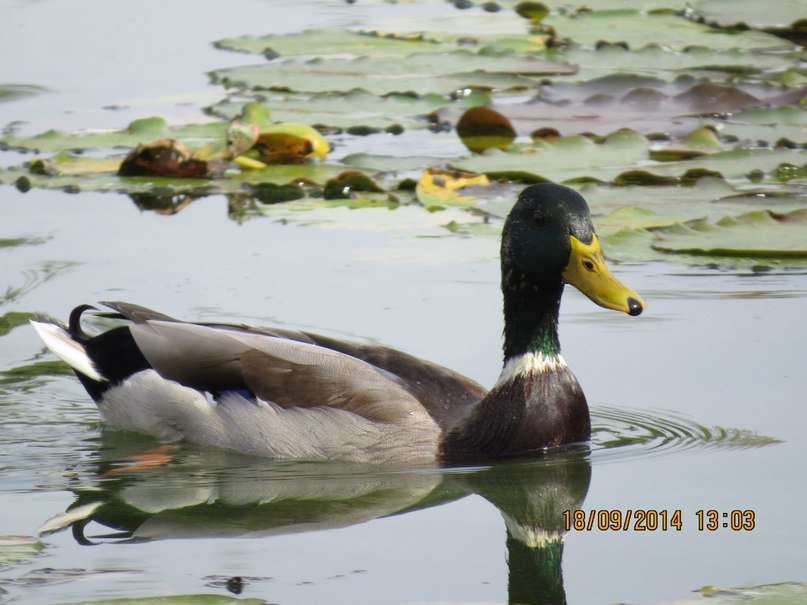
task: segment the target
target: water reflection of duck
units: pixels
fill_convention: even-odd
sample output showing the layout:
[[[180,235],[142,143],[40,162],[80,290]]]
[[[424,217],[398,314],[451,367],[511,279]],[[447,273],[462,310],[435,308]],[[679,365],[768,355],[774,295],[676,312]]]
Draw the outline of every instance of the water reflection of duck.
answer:
[[[542,184],[525,188],[503,226],[501,255],[505,323],[503,371],[490,393],[474,382],[448,369],[386,347],[353,343],[309,333],[235,325],[186,323],[125,302],[108,304],[127,324],[90,338],[81,330],[80,317],[87,305],[73,310],[68,327],[44,316],[32,324],[48,346],[72,366],[109,424],[169,441],[185,438],[193,443],[262,456],[305,459],[339,459],[357,461],[458,461],[512,456],[566,443],[585,441],[590,437],[589,411],[581,388],[561,356],[557,328],[560,300],[565,283],[571,283],[600,305],[637,316],[645,306],[639,296],[615,279],[605,265],[585,200],[576,192],[560,185]]]
[[[479,493],[499,510],[506,524],[509,602],[530,605],[560,605],[566,602],[561,567],[565,529],[563,511],[582,507],[592,475],[586,447],[551,453],[529,461],[501,462],[485,468],[445,471],[435,468],[408,468],[341,463],[310,463],[250,460],[232,454],[181,450],[168,466],[131,472],[117,463],[101,463],[99,473],[103,478],[90,488],[78,489],[76,500],[67,511],[43,525],[45,533],[72,527],[74,538],[84,545],[103,541],[134,542],[174,539],[226,537],[262,537],[344,527],[384,517],[415,512]],[[105,455],[120,456],[120,445],[110,443]],[[94,522],[112,530],[99,532]]]

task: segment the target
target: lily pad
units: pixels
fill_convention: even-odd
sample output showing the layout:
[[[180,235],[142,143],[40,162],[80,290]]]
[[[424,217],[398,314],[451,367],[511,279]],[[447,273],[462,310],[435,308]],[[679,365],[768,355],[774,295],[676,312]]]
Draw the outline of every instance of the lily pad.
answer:
[[[213,46],[222,49],[263,55],[269,58],[303,56],[330,56],[334,55],[358,57],[370,54],[377,56],[403,56],[422,51],[435,50],[440,43],[423,35],[399,36],[387,36],[377,33],[335,29],[313,29],[291,34],[281,35],[276,34],[260,36],[248,35],[216,41]]]
[[[720,27],[733,28],[740,26],[765,30],[781,30],[790,28],[799,19],[805,17],[804,5],[801,0],[773,0],[762,3],[751,0],[733,0],[729,3],[721,0],[696,0],[692,5],[692,14],[707,22],[712,23]]]
[[[553,142],[539,141],[532,145],[513,146],[512,151],[489,150],[478,156],[451,161],[452,168],[467,172],[486,174],[490,177],[529,182],[553,181],[557,182],[580,181],[609,182],[630,167],[648,158],[648,142],[642,135],[622,133],[611,137],[600,145],[583,136],[567,137]]]
[[[467,188],[472,187],[484,187],[490,183],[486,175],[471,174],[435,169],[427,169],[423,174],[416,187],[416,194],[419,201],[427,207],[432,206],[452,205],[467,206],[473,205],[476,201],[476,197],[467,194]]]
[[[20,166],[0,172],[0,183],[12,184],[23,177],[29,186],[70,191],[98,191],[121,192],[133,194],[148,194],[151,198],[172,199],[177,195],[200,196],[242,192],[244,184],[269,183],[284,185],[290,183],[302,183],[321,187],[347,169],[344,165],[319,162],[268,166],[242,171],[229,171],[215,178],[200,179],[192,178],[172,178],[157,176],[119,176],[116,171],[120,161],[113,158],[101,160],[83,155],[59,154],[53,158],[37,161],[53,169],[46,171],[32,171]],[[369,169],[361,169],[366,175],[372,177],[376,171]]]
[[[503,38],[516,38],[523,42],[526,31],[527,22],[513,11],[501,11],[493,13],[480,10],[472,10],[459,12],[449,3],[440,0],[429,7],[428,18],[424,18],[423,14],[411,15],[390,12],[387,16],[374,15],[371,21],[363,22],[359,20],[351,29],[358,31],[367,31],[371,29],[384,35],[404,36],[408,37],[420,35],[437,42],[461,42],[465,44],[478,44],[496,40],[498,45]],[[542,40],[535,41],[542,45]]]
[[[363,169],[382,172],[400,174],[406,174],[415,171],[419,174],[425,168],[437,165],[443,161],[439,158],[424,156],[416,156],[412,155],[401,157],[390,155],[385,155],[365,153],[357,153],[346,156],[341,160],[343,164]]]
[[[441,94],[431,94],[415,97],[403,94],[375,95],[362,90],[353,90],[345,93],[305,93],[265,91],[257,95],[266,106],[271,108],[273,117],[282,122],[302,122],[326,130],[348,130],[356,128],[363,128],[368,131],[394,130],[398,128],[425,128],[431,124],[428,115],[442,108],[450,106],[463,109],[487,103],[490,98],[488,94],[478,91],[455,98]],[[223,101],[208,108],[213,115],[230,119],[239,115],[243,102],[237,98]]]
[[[672,81],[684,76],[693,77],[704,77],[715,82],[729,82],[739,77],[777,81],[776,69],[782,74],[799,63],[799,53],[793,52],[765,53],[753,53],[737,49],[717,51],[707,47],[695,46],[678,51],[650,45],[638,50],[631,50],[618,45],[607,44],[593,48],[585,47],[575,47],[550,54],[553,58],[563,59],[579,66],[577,74],[564,79],[583,81],[615,74],[630,73]]]
[[[652,248],[657,251],[681,254],[761,258],[807,259],[807,208],[788,213],[780,214],[765,210],[754,211],[735,217],[726,217],[714,223],[704,219],[654,230]]]
[[[358,29],[352,30],[335,29],[308,30],[294,34],[255,36],[249,35],[221,40],[214,43],[217,48],[263,55],[268,58],[309,56],[326,57],[358,57],[368,55],[391,57],[400,57],[419,52],[449,52],[460,47],[494,48],[499,51],[508,50],[524,53],[541,51],[545,48],[545,36],[524,36],[523,25],[513,20],[513,27],[504,29],[497,34],[496,28],[475,36],[468,31],[452,33],[443,28],[444,22],[434,30],[423,30],[423,22],[416,24],[416,31],[397,30],[392,32],[388,31]]]
[[[732,114],[729,118],[723,120],[711,119],[704,120],[716,128],[723,135],[730,135],[737,138],[741,142],[748,141],[757,145],[762,144],[773,145],[783,140],[802,145],[807,142],[807,107],[796,105],[784,105],[776,107],[763,107],[753,108]]]
[[[797,149],[736,149],[728,151],[716,153],[700,158],[676,162],[657,163],[644,167],[641,172],[659,177],[689,180],[708,173],[731,181],[740,182],[767,180],[780,180],[776,170],[782,165],[793,166],[797,177],[807,162],[807,150]]]
[[[757,120],[766,119],[750,113],[752,108],[769,104],[767,119],[774,123],[778,117],[775,112],[777,106],[803,96],[804,91],[793,91],[785,94],[758,86],[742,85],[722,85],[704,81],[683,81],[668,83],[658,79],[626,74],[618,74],[581,83],[555,83],[542,86],[540,95],[523,103],[492,103],[491,108],[510,120],[519,133],[528,134],[548,128],[556,130],[562,135],[589,133],[603,135],[629,124],[633,129],[646,134],[663,134],[669,136],[687,136],[701,124],[700,114],[727,114],[745,110],[736,121],[743,120],[746,114]],[[783,110],[781,118],[791,121],[800,119],[800,107],[791,111]],[[453,121],[458,119],[456,110],[444,110],[438,113],[442,119]]]
[[[616,9],[610,10],[577,12],[571,16],[553,15],[542,21],[542,25],[554,28],[557,37],[568,38],[578,45],[594,46],[602,42],[626,44],[628,48],[639,49],[649,45],[657,45],[674,50],[682,50],[694,46],[701,46],[714,50],[792,48],[790,44],[775,36],[758,31],[725,31],[685,19],[673,13],[663,12],[647,12],[631,9]]]
[[[10,148],[43,151],[58,151],[81,150],[101,148],[129,148],[161,138],[172,138],[180,140],[189,147],[195,148],[226,138],[227,124],[220,122],[168,126],[162,118],[149,118],[134,121],[125,128],[120,130],[91,131],[72,133],[68,133],[56,130],[50,130],[31,137],[20,137],[12,135],[0,137],[0,144]]]
[[[465,50],[459,50],[448,53],[417,53],[392,60],[386,57],[367,56],[354,59],[314,59],[307,61],[272,62],[268,64],[230,68],[211,72],[214,81],[229,87],[233,86],[258,90],[287,90],[307,92],[347,92],[357,88],[376,94],[407,93],[416,95],[435,94],[450,94],[467,88],[499,91],[530,88],[535,85],[527,76],[570,74],[577,70],[574,66],[542,60],[532,57],[522,57],[510,55],[488,56]]]

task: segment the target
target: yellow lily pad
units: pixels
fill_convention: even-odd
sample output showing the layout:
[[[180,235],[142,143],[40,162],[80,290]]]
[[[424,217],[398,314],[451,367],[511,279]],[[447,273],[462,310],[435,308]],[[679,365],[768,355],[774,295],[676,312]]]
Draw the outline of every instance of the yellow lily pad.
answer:
[[[486,186],[490,184],[488,177],[482,174],[470,174],[457,171],[444,170],[436,168],[430,168],[425,171],[418,182],[416,188],[416,194],[419,201],[426,206],[470,206],[477,202],[477,197],[463,194],[463,190],[472,186]]]

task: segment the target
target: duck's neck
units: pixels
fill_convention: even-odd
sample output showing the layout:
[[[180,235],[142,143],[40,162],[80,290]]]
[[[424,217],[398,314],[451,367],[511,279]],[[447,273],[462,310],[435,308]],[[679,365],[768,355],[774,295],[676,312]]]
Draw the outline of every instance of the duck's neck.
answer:
[[[521,455],[546,447],[587,440],[590,435],[590,423],[586,400],[577,381],[560,356],[558,337],[558,315],[563,286],[560,279],[546,287],[535,288],[525,280],[503,279],[505,325],[504,366],[497,384],[470,412],[467,416],[448,432],[443,443],[443,455],[448,461]]]
[[[560,280],[555,284],[547,286],[537,286],[511,275],[503,280],[502,287],[504,298],[504,356],[505,366],[511,361],[530,355],[548,360],[557,359],[560,354],[560,346],[558,336],[558,320],[563,284]]]

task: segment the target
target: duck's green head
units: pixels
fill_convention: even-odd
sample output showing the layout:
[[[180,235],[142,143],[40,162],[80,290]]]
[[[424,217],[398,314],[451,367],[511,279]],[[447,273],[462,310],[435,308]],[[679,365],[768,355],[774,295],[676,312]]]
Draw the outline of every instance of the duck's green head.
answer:
[[[531,286],[540,290],[552,290],[564,282],[574,286],[598,305],[637,316],[645,309],[645,303],[639,295],[616,279],[605,264],[601,247],[593,227],[587,203],[579,193],[565,186],[549,183],[528,186],[522,193],[505,222],[502,239],[502,270],[504,286]]]

